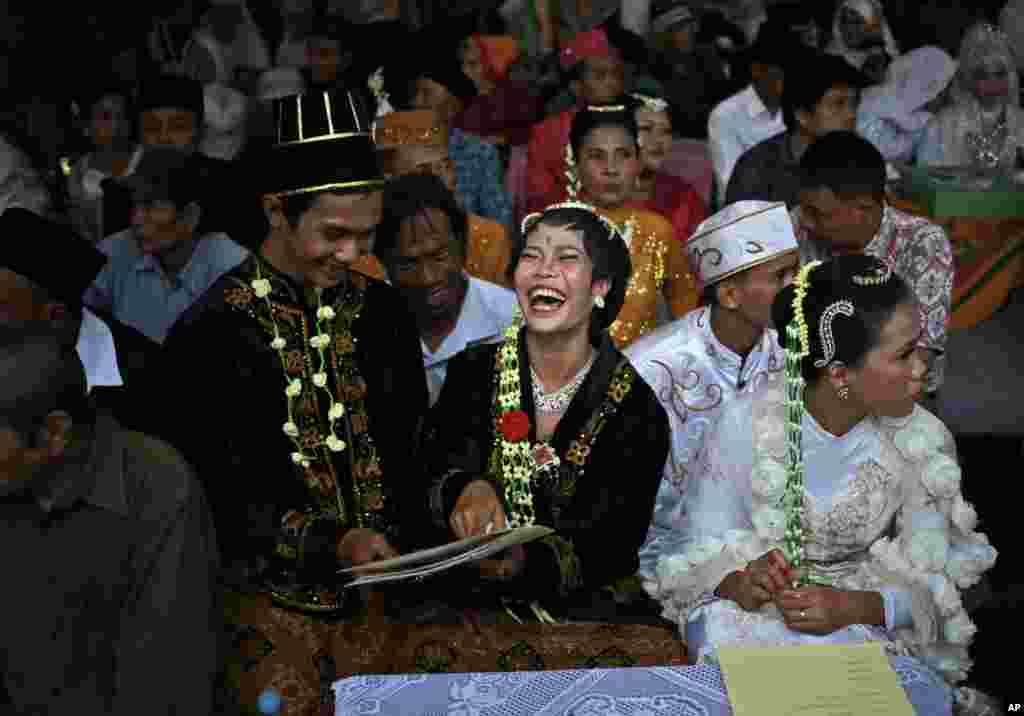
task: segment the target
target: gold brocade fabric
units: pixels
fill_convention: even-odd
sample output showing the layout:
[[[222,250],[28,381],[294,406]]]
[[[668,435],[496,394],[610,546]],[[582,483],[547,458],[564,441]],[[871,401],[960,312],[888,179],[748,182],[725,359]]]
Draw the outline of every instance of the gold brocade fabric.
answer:
[[[623,229],[629,220],[635,225],[630,247],[633,272],[627,290],[624,304],[617,317],[608,330],[617,347],[621,350],[656,326],[659,294],[664,296],[673,319],[681,317],[698,305],[699,297],[695,280],[691,272],[683,244],[674,238],[672,225],[661,216],[648,210],[628,207],[613,209],[601,209],[600,213]]]
[[[497,222],[470,213],[468,220],[469,231],[466,262],[465,266],[467,273],[476,278],[500,285],[510,287],[511,283],[506,277],[506,271],[510,260],[511,245],[506,228]],[[385,269],[377,258],[372,254],[360,258],[351,266],[352,270],[378,280],[387,280]]]

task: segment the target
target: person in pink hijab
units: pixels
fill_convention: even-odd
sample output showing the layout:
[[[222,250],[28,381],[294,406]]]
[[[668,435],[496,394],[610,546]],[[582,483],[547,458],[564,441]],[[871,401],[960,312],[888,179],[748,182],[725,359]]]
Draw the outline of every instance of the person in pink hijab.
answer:
[[[567,197],[565,149],[568,144],[572,121],[581,106],[597,106],[614,104],[622,99],[625,91],[625,66],[621,53],[612,46],[604,29],[598,28],[590,31],[579,33],[560,51],[560,65],[570,78],[570,87],[577,100],[577,106],[550,117],[532,128],[528,149],[527,167],[528,171],[527,207],[529,211],[538,211]]]

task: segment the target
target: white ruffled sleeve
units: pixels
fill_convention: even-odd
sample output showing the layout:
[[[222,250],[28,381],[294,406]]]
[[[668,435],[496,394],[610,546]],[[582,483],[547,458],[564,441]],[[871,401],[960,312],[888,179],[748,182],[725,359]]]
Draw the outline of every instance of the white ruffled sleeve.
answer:
[[[709,598],[728,573],[741,569],[768,550],[756,534],[751,516],[751,473],[753,466],[753,424],[750,400],[741,397],[726,408],[706,443],[695,469],[691,472],[684,497],[684,524],[674,553],[665,553],[659,558],[653,577],[645,580],[644,585],[651,596],[661,602],[663,616],[685,627],[690,610]]]
[[[910,588],[912,624],[896,631],[903,642],[920,658],[939,671],[953,684],[965,679],[971,664],[967,650],[977,629],[962,605],[960,590],[972,586],[994,564],[997,554],[985,535],[976,531],[977,516],[972,506],[964,501],[961,492],[961,476],[952,435],[937,418],[922,408],[916,407],[913,417],[893,435],[896,448],[912,467],[904,486],[904,505],[892,539],[884,538],[872,545],[875,568],[888,573],[893,581]]]

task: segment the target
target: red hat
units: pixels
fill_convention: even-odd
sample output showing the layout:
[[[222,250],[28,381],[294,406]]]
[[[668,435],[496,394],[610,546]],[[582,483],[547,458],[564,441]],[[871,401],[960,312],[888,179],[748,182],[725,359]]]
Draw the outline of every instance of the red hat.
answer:
[[[607,34],[603,28],[597,28],[589,31],[577,33],[569,43],[563,47],[560,53],[560,63],[564,69],[569,69],[581,61],[593,57],[604,57],[621,61],[622,55],[609,41]]]

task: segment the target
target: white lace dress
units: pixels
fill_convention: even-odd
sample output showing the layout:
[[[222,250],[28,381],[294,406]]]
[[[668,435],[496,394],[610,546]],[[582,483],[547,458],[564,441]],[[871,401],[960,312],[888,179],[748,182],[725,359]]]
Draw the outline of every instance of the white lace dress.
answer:
[[[814,571],[840,589],[879,591],[885,603],[886,627],[853,625],[823,637],[789,631],[771,603],[758,612],[745,612],[733,602],[712,595],[724,576],[782,544],[784,516],[778,506],[786,478],[782,378],[774,375],[757,393],[737,398],[724,413],[689,484],[687,517],[680,552],[660,558],[654,579],[646,581],[647,590],[663,603],[664,616],[678,622],[691,652],[700,661],[713,659],[715,649],[724,644],[809,644],[878,641],[893,655],[917,657],[952,683],[963,680],[970,665],[966,649],[976,630],[962,606],[959,590],[974,584],[997,557],[985,536],[975,530],[976,513],[961,497],[960,478],[952,436],[937,418],[918,406],[910,417],[899,421],[867,418],[842,437],[832,436],[807,413],[802,424],[805,465],[806,553]]]

